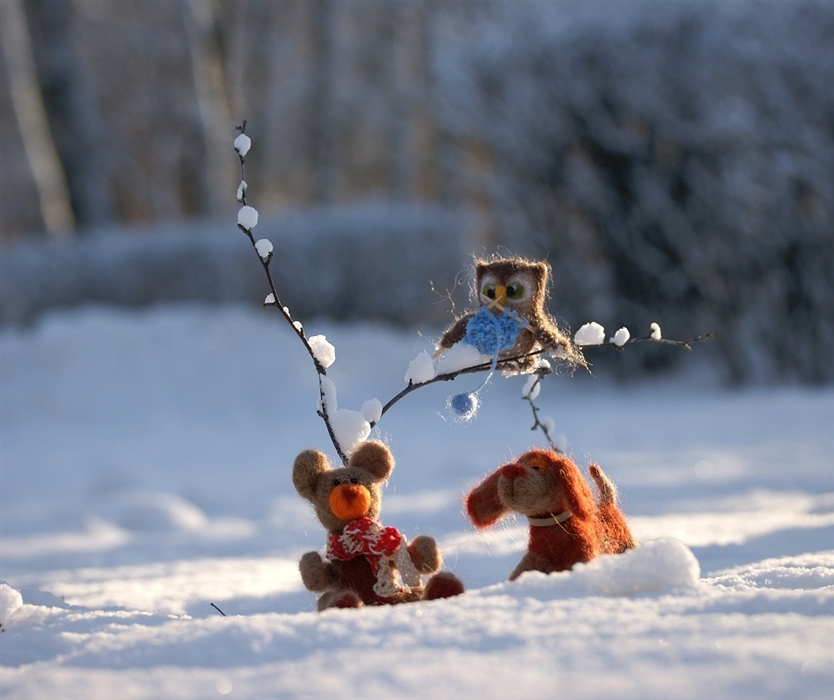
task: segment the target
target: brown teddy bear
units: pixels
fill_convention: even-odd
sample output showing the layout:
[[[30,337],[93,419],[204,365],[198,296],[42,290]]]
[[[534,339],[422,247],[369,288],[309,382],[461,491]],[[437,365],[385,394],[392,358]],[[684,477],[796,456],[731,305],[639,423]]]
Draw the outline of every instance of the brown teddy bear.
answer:
[[[378,520],[381,503],[381,487],[394,469],[394,459],[388,448],[379,441],[365,441],[352,452],[347,467],[332,468],[326,456],[317,450],[306,450],[296,457],[293,469],[293,483],[300,496],[313,504],[319,520],[329,533],[325,557],[314,551],[303,555],[298,566],[306,589],[321,594],[317,606],[319,611],[330,607],[345,608],[400,603],[449,597],[463,593],[463,584],[450,572],[437,572],[441,565],[441,554],[433,538],[421,535],[409,543],[395,528],[382,526]],[[420,576],[433,574],[424,587]]]
[[[616,503],[616,488],[597,465],[590,465],[589,471],[598,492],[596,500],[573,460],[550,450],[534,449],[525,453],[514,462],[501,467],[475,488],[466,498],[466,508],[471,521],[479,528],[487,527],[512,512],[526,516],[529,526],[528,550],[508,579],[513,580],[526,571],[556,572],[571,569],[577,562],[586,562],[602,554],[620,553],[637,546],[624,517]]]

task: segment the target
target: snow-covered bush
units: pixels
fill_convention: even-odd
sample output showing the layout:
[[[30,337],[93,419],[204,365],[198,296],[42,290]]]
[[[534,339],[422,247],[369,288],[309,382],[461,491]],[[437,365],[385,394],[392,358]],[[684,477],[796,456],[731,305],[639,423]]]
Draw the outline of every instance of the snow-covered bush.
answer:
[[[271,266],[281,286],[282,298],[299,318],[321,317],[378,319],[404,325],[421,323],[440,326],[448,321],[450,307],[432,289],[433,281],[441,294],[465,264],[458,232],[466,228],[465,219],[440,207],[368,202],[302,211],[282,217],[261,218],[256,231],[276,247]],[[116,230],[72,241],[35,240],[4,249],[0,261],[0,323],[29,321],[47,308],[72,306],[93,302],[139,307],[165,301],[223,302],[243,300],[260,303],[264,298],[264,281],[252,264],[251,252],[229,233],[228,224],[193,222],[163,226],[142,232]]]
[[[434,29],[435,110],[447,134],[471,153],[475,168],[462,172],[459,186],[468,200],[482,207],[482,243],[548,259],[554,269],[554,309],[573,324],[590,318],[640,329],[658,317],[672,334],[718,330],[715,347],[731,379],[794,377],[808,382],[834,379],[830,351],[834,338],[834,131],[834,54],[834,13],[826,2],[754,3],[558,3],[494,3],[476,13],[448,11]],[[621,371],[633,372],[637,354],[612,360]],[[657,357],[669,362],[680,355],[665,353]]]

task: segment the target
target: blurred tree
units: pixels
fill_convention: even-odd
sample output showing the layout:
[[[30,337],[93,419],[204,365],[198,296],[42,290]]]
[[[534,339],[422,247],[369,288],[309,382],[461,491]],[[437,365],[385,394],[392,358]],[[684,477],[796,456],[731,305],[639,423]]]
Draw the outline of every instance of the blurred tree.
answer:
[[[313,63],[310,75],[310,92],[308,104],[308,128],[306,136],[308,161],[313,177],[312,200],[322,203],[332,202],[336,195],[338,172],[338,154],[337,149],[339,130],[334,84],[336,65],[335,33],[342,9],[339,4],[331,0],[316,0],[307,4],[307,19],[309,26],[309,51]]]
[[[31,35],[38,75],[51,133],[55,143],[65,175],[76,225],[80,231],[112,222],[115,214],[106,156],[108,137],[98,106],[98,101],[92,89],[90,77],[82,60],[76,40],[76,27],[77,15],[74,3],[66,0],[25,0],[24,5]]]
[[[69,189],[57,150],[50,130],[49,121],[40,88],[32,45],[22,0],[7,0],[0,5],[0,41],[9,82],[10,95],[25,153],[38,194],[40,213],[44,228],[50,236],[67,235],[75,230],[75,222]]]
[[[189,0],[181,4],[183,11],[189,50],[198,115],[203,144],[204,166],[198,170],[202,174],[198,209],[200,213],[214,215],[228,210],[231,199],[228,194],[235,188],[235,162],[229,155],[229,144],[233,126],[218,35],[218,15],[219,7],[214,0]]]
[[[834,378],[829,349],[834,343],[834,235],[834,92],[834,14],[830,3],[805,3],[623,4],[613,20],[600,3],[492,4],[473,21],[466,8],[450,7],[443,22],[445,52],[437,60],[439,121],[459,143],[474,144],[466,181],[481,184],[477,210],[490,219],[485,241],[536,257],[548,256],[554,269],[554,293],[561,313],[571,312],[573,324],[593,318],[645,333],[651,321],[664,319],[664,328],[673,335],[714,330],[720,335],[714,345],[731,381],[790,377],[814,383]],[[680,356],[631,353],[612,362],[624,375]]]

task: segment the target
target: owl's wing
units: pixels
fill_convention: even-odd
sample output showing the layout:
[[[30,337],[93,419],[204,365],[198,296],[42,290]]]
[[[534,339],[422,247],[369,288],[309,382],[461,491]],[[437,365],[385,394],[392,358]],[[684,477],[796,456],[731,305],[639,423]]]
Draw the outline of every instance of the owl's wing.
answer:
[[[450,348],[464,338],[469,319],[475,314],[467,313],[456,320],[454,324],[445,331],[438,342],[438,351],[442,351]]]
[[[543,350],[555,358],[561,359],[570,365],[587,367],[587,363],[580,349],[571,341],[570,336],[559,328],[554,321],[550,322],[531,329],[536,340]]]
[[[570,341],[563,332],[559,330],[555,324],[535,327],[531,329],[537,342],[545,350],[556,350],[560,348],[567,350]]]

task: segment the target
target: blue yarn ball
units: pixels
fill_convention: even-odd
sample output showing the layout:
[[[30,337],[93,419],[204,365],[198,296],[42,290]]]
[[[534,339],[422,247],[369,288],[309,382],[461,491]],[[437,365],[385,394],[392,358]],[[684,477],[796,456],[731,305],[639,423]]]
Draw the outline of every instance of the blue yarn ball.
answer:
[[[476,413],[479,406],[479,401],[476,393],[463,393],[452,396],[449,400],[449,406],[460,419],[465,420],[471,419]]]
[[[521,327],[526,323],[513,312],[506,309],[497,317],[486,308],[480,308],[467,324],[464,342],[476,348],[482,354],[493,356],[504,350],[512,348],[517,340]]]

